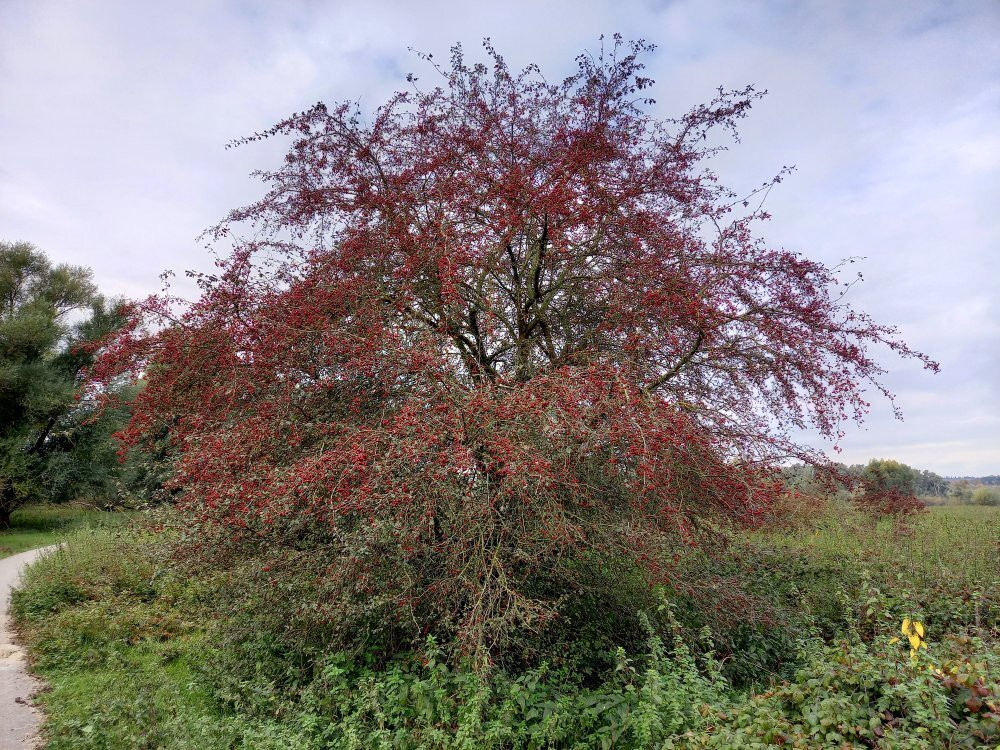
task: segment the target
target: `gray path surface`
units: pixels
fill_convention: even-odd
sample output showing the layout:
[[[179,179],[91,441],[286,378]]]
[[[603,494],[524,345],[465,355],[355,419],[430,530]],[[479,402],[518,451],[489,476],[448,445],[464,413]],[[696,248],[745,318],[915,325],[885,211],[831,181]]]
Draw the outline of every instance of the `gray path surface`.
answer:
[[[0,559],[0,750],[29,750],[38,746],[37,733],[42,714],[32,705],[31,695],[40,687],[39,682],[27,672],[23,649],[15,644],[7,613],[11,589],[16,583],[24,567],[46,552],[56,549],[57,545],[30,551]]]

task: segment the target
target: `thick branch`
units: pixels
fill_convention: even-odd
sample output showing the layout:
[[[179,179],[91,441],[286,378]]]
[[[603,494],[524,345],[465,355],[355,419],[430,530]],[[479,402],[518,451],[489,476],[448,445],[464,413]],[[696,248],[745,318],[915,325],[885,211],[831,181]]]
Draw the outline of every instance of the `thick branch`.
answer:
[[[666,383],[678,374],[691,360],[698,352],[704,340],[704,332],[699,330],[695,341],[691,349],[668,371],[654,380],[643,389],[649,394]]]
[[[30,455],[40,451],[52,429],[55,425],[57,421],[55,417],[50,417],[40,434],[32,446],[27,452]]]

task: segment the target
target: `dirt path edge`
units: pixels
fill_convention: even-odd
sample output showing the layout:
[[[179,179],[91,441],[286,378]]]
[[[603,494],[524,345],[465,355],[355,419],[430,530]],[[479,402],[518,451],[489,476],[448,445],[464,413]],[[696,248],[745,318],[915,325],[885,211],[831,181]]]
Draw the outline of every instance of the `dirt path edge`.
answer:
[[[53,545],[0,559],[0,750],[34,750],[41,745],[38,732],[43,717],[40,711],[33,703],[32,695],[41,688],[41,683],[28,672],[24,649],[16,643],[8,612],[11,591],[17,583],[25,567],[40,557],[57,549],[59,545]]]

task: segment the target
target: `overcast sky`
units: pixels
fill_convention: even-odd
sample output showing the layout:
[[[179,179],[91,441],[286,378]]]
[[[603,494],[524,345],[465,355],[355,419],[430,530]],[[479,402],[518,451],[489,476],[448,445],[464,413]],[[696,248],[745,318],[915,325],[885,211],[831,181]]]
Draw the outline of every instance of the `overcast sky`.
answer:
[[[203,229],[261,193],[262,186],[248,177],[250,170],[276,165],[283,151],[278,141],[225,151],[227,141],[262,129],[318,101],[356,100],[371,109],[404,84],[405,73],[428,74],[408,46],[443,57],[457,40],[475,57],[486,35],[516,68],[534,60],[551,79],[572,71],[576,53],[597,49],[600,33],[647,39],[659,46],[648,62],[660,114],[673,116],[710,97],[716,88],[753,84],[770,92],[742,127],[743,142],[714,164],[726,183],[738,188],[761,184],[785,164],[798,168],[767,200],[774,218],[763,232],[771,242],[830,263],[859,254],[866,281],[851,291],[850,300],[882,321],[898,325],[909,343],[933,356],[943,368],[937,377],[886,356],[905,422],[877,403],[864,429],[849,431],[839,458],[850,463],[886,456],[947,475],[1000,473],[1000,4],[999,0],[826,2],[668,1],[343,2],[0,0],[0,240],[31,240],[55,260],[90,265],[103,292],[136,296],[158,290],[161,270],[208,269],[212,259],[195,239]]]

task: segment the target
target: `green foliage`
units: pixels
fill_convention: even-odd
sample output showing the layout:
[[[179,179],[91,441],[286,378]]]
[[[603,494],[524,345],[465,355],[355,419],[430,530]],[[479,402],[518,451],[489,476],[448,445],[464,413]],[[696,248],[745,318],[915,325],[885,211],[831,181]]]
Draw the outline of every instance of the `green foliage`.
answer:
[[[894,489],[909,495],[915,494],[917,481],[919,473],[910,467],[896,460],[872,459],[865,468],[862,476],[870,485],[873,490],[880,491],[885,491]]]
[[[924,497],[929,496],[942,498],[947,496],[949,488],[949,482],[942,477],[935,473],[927,470],[923,470],[918,473],[915,482],[915,491],[918,496]]]
[[[949,497],[952,502],[963,505],[1000,506],[1000,486],[984,483],[993,477],[986,477],[981,480],[984,484],[974,484],[966,479],[961,479],[951,483]]]
[[[717,722],[717,731],[699,736],[691,734],[671,746],[697,748],[828,748],[876,746],[885,750],[909,748],[982,748],[1000,739],[998,719],[984,703],[974,710],[955,699],[962,691],[940,666],[967,665],[978,672],[971,681],[963,672],[963,681],[977,686],[984,695],[997,696],[1000,656],[981,641],[973,639],[944,643],[914,660],[903,655],[903,650],[883,636],[870,645],[846,641],[813,650],[793,679],[712,718]]]
[[[498,670],[486,676],[448,662],[432,638],[421,652],[383,665],[373,658],[340,652],[319,657],[308,671],[273,645],[280,636],[263,634],[239,654],[242,674],[234,673],[236,663],[205,656],[235,643],[207,624],[220,592],[232,583],[228,575],[196,579],[181,576],[167,563],[168,551],[162,539],[135,532],[103,532],[82,534],[28,570],[24,588],[15,594],[12,611],[28,632],[37,666],[55,687],[42,698],[49,709],[51,747],[196,747],[395,748],[550,747],[572,743],[578,747],[643,747],[703,722],[707,702],[721,701],[724,684],[711,657],[698,661],[679,636],[669,648],[648,629],[647,652],[630,658],[622,650],[613,656],[614,674],[596,690],[581,686],[578,676],[543,665],[515,676]],[[204,664],[229,667],[229,681]],[[665,604],[661,610],[679,634],[680,626]],[[242,682],[237,691],[227,692],[234,678]],[[284,656],[284,681],[277,667]]]
[[[94,344],[122,323],[117,305],[107,303],[95,290],[89,269],[66,265],[52,265],[44,255],[29,244],[0,242],[0,528],[7,528],[11,511],[29,500],[72,500],[79,494],[107,494],[108,476],[116,471],[108,440],[113,420],[122,416],[107,415],[91,425],[92,405],[79,402],[81,378],[94,353]],[[89,314],[71,325],[68,314],[89,308]]]
[[[416,652],[390,657],[371,640],[345,638],[322,599],[324,570],[301,557],[249,559],[207,548],[201,560],[177,560],[173,543],[183,528],[153,533],[135,529],[79,532],[62,551],[32,567],[12,605],[40,670],[54,688],[43,695],[51,748],[296,748],[690,748],[796,747],[969,748],[995,745],[1000,650],[997,643],[1000,566],[995,551],[1000,512],[971,506],[936,509],[904,526],[886,521],[873,529],[867,519],[842,509],[816,518],[809,531],[761,532],[728,557],[698,552],[676,563],[716,581],[741,582],[748,610],[735,622],[713,612],[707,591],[668,591],[637,618],[640,635],[626,634],[630,649],[618,648],[587,661],[579,654],[614,643],[598,612],[591,625],[579,607],[577,657],[557,657],[571,641],[571,627],[538,648],[540,663],[517,670],[472,671],[432,637]],[[928,645],[912,661],[905,638],[896,643],[903,617],[922,621]]]
[[[868,465],[855,465],[833,464],[843,477],[863,478],[874,484],[874,488],[882,491],[894,488],[904,492],[909,492],[923,498],[946,498],[953,484],[936,473],[926,470],[919,470],[897,461],[880,459],[871,461]],[[829,481],[823,481],[813,466],[799,463],[784,467],[781,471],[782,482],[789,489],[812,494],[825,495],[833,491],[845,499],[850,495],[841,483],[832,488]]]
[[[545,666],[514,676],[499,671],[485,678],[470,670],[449,667],[433,639],[427,643],[418,661],[391,665],[381,670],[357,669],[349,658],[340,657],[325,665],[318,680],[305,690],[302,703],[307,712],[296,720],[303,726],[314,725],[313,746],[328,748],[533,748],[570,746],[582,748],[647,747],[662,742],[680,730],[702,725],[708,702],[721,700],[721,685],[702,673],[691,654],[679,643],[671,652],[653,635],[641,667],[619,652],[614,677],[597,689],[581,688],[569,674],[553,673]]]
[[[961,504],[966,504],[971,502],[972,492],[972,486],[969,481],[963,479],[952,483],[949,493],[949,498],[955,502]]]
[[[794,615],[788,623],[798,629],[813,628],[828,639],[854,628],[866,629],[871,591],[885,592],[886,601],[894,603],[886,616],[894,621],[918,611],[940,632],[994,626],[1000,618],[1000,564],[995,550],[1000,534],[1000,515],[991,509],[968,507],[941,507],[901,525],[885,519],[874,527],[864,518],[842,510],[819,518],[815,529],[804,533],[761,534],[754,542],[755,548],[770,551],[769,563],[759,567],[758,586],[771,592],[770,601],[784,602]]]
[[[1000,487],[996,487],[978,486],[972,492],[971,497],[971,501],[974,505],[989,506],[1000,506]]]
[[[48,438],[44,458],[44,486],[37,493],[42,499],[54,503],[63,503],[83,499],[104,505],[116,505],[122,493],[122,484],[116,445],[112,435],[126,422],[127,414],[124,406],[102,412],[98,418],[92,419],[91,408],[79,408],[66,415]]]

